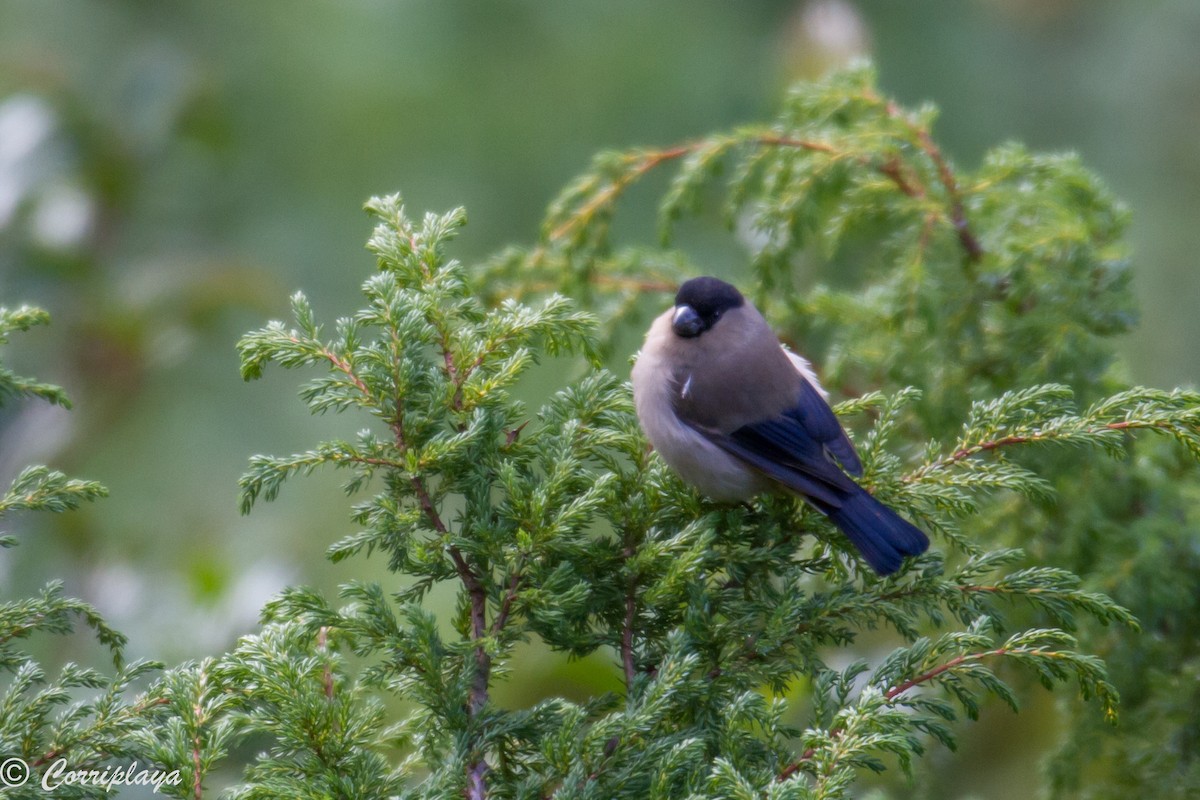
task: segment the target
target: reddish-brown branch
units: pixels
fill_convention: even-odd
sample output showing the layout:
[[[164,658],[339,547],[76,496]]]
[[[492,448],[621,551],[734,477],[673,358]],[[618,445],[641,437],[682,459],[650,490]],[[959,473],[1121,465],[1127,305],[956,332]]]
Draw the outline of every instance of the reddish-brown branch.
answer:
[[[457,545],[449,544],[447,550],[459,578],[467,592],[470,604],[471,638],[475,643],[474,656],[476,665],[475,674],[468,694],[467,711],[470,718],[475,720],[488,702],[491,660],[482,641],[487,636],[486,613],[487,598],[485,587]],[[436,507],[421,476],[414,474],[409,479],[421,510],[439,535],[446,537],[449,532]],[[486,800],[486,777],[489,767],[483,753],[479,753],[468,768],[467,800]],[[398,405],[391,424],[397,448],[404,452],[407,448],[402,411]]]
[[[1021,436],[1015,435],[968,445],[955,451],[941,460],[927,464],[904,477],[904,482],[913,482],[934,471],[946,467],[980,453],[998,449],[1012,445],[1048,441],[1052,441],[1058,436],[1052,433],[1037,433]],[[1145,422],[1133,420],[1127,420],[1103,424],[1082,433],[1094,434],[1107,430],[1119,431],[1152,428],[1172,428],[1171,422]]]
[[[933,212],[926,215],[918,243],[918,252],[917,256],[919,261],[923,261],[936,223],[938,218]]]
[[[572,232],[582,220],[589,219],[599,210],[610,203],[630,185],[660,165],[693,153],[702,146],[704,142],[692,142],[666,149],[630,155],[628,159],[633,165],[628,171],[613,180],[595,194],[568,219],[555,228],[549,235],[549,240],[558,240]],[[775,135],[760,135],[747,140],[761,145],[796,148],[837,155],[837,149],[827,143]]]
[[[895,103],[888,101],[885,106],[888,116],[903,121],[916,137],[918,145],[932,163],[945,190],[950,207],[950,220],[955,230],[960,243],[969,261],[977,262],[982,258],[984,251],[968,222],[960,189],[955,176],[944,155],[933,141],[928,130],[912,122]],[[872,94],[872,99],[880,100]]]
[[[603,190],[599,191],[572,216],[552,231],[548,237],[552,240],[561,239],[572,231],[581,219],[588,219],[622,192],[629,185],[662,163],[679,158],[694,151],[699,145],[694,143],[683,145],[668,149],[640,154],[640,161],[636,155],[628,157],[635,163],[632,169],[610,182]]]
[[[193,800],[202,800],[202,744],[201,733],[205,718],[203,706],[200,701],[203,696],[204,690],[207,683],[207,674],[202,668],[199,674],[199,696],[193,706],[193,718],[196,728],[192,741],[193,773]]]
[[[467,789],[467,796],[468,800],[484,800],[487,795],[485,778],[489,769],[485,759],[481,758],[470,766],[468,770],[468,777],[469,781]]]
[[[482,586],[472,574],[467,590],[470,602],[471,637],[477,643],[475,650],[476,672],[470,692],[468,709],[472,717],[477,716],[488,700],[488,682],[490,678],[491,659],[481,641],[488,635],[486,623],[486,595]]]
[[[47,615],[43,613],[38,613],[28,619],[27,624],[21,625],[16,625],[10,628],[2,635],[0,635],[0,644],[4,644],[10,640],[21,636],[26,633],[35,629],[37,625],[43,622]]]
[[[1010,436],[975,444],[969,447],[956,450],[948,460],[952,462],[962,460],[972,455],[1016,444],[1022,444],[1037,440],[1032,436]]]
[[[810,747],[803,751],[799,758],[795,761],[788,765],[782,770],[777,778],[777,782],[782,782],[801,769],[806,762],[812,759],[816,752],[815,748]],[[833,740],[837,740],[842,734],[842,728],[831,730],[830,737]]]
[[[371,394],[367,386],[357,375],[347,361],[331,351],[323,348],[320,353],[337,369],[347,376],[366,399],[371,399]],[[297,341],[294,337],[291,341],[295,342]]]
[[[407,465],[391,459],[334,453],[331,458],[335,461],[348,461],[353,463],[379,467],[385,467],[404,470]]]
[[[604,207],[610,204],[630,185],[660,165],[695,152],[704,142],[692,142],[663,150],[632,154],[626,159],[633,164],[629,170],[612,180],[552,231],[547,238],[552,241],[562,239]],[[931,161],[945,190],[949,206],[948,218],[969,261],[976,262],[982,258],[984,252],[969,223],[957,179],[947,160],[930,136],[928,131],[907,120],[898,106],[888,101],[884,106],[888,116],[903,119],[915,136],[919,147]],[[898,157],[892,157],[880,165],[876,164],[873,168],[892,181],[904,195],[922,200],[928,193],[914,175],[906,174],[903,163]],[[837,157],[845,154],[829,143],[777,135],[764,134],[748,137],[742,141],[763,146],[798,148]],[[650,291],[671,291],[675,287],[659,282],[648,282]],[[857,158],[860,163],[872,167],[871,160],[865,156]]]
[[[983,249],[971,229],[966,216],[961,194],[955,177],[948,163],[932,140],[927,130],[919,129],[917,133],[921,147],[935,165],[941,181],[947,192],[951,208],[951,220],[961,245],[970,261],[977,262],[983,257]]]
[[[506,341],[508,337],[502,337],[487,345],[481,353],[468,365],[455,373],[454,380],[456,386],[455,403],[456,409],[461,409],[463,386],[472,373],[477,369]]]
[[[908,178],[904,173],[902,161],[897,157],[893,157],[877,168],[880,172],[891,179],[903,194],[913,198],[920,199],[926,196],[924,187]]]
[[[201,748],[201,738],[198,731],[193,738],[193,748],[192,752],[193,760],[193,796],[194,800],[202,800],[202,771]]]
[[[332,701],[334,694],[334,684],[331,666],[327,661],[323,669],[323,692],[327,701]],[[329,630],[329,626],[323,626],[318,630],[317,643],[318,650],[324,653],[327,651],[327,639]]]
[[[904,681],[888,690],[885,694],[886,699],[890,701],[907,691],[940,675],[964,663],[980,660],[987,657],[1004,655],[1011,651],[1005,648],[997,648],[997,649],[980,653],[972,653],[956,657],[926,672]]]
[[[782,770],[777,778],[778,783],[786,780],[802,768],[803,764],[812,758],[815,753],[814,748],[807,748],[797,760],[788,765]]]
[[[931,590],[918,584],[909,586],[879,595],[877,603],[873,605],[872,610],[881,614],[887,610],[882,606],[890,601],[899,600],[927,593]],[[804,633],[813,630],[817,619],[829,621],[837,618],[850,611],[855,607],[839,606],[825,608],[817,617],[800,624],[797,628],[797,633]],[[964,595],[975,593],[986,593],[993,594],[1010,592],[1015,591],[1004,587],[970,584],[963,584],[953,587]],[[1041,588],[1021,590],[1023,594],[1035,594],[1042,593]]]
[[[1012,651],[1006,648],[999,648],[989,651],[961,655],[898,684],[889,689],[884,696],[889,703],[904,693],[945,673],[965,663],[982,660],[989,657],[1005,655]],[[782,782],[800,770],[806,762],[813,758],[816,752],[815,748],[807,748],[796,760],[785,767],[777,777],[777,781]],[[830,737],[835,740],[843,733],[841,728],[830,731]]]
[[[487,635],[486,618],[486,594],[484,588],[456,548],[451,546],[451,555],[469,595],[472,639],[476,642],[474,653],[476,667],[471,687],[469,691],[467,709],[469,717],[473,720],[477,719],[488,702],[491,664],[491,658],[481,640]],[[484,800],[487,796],[486,777],[490,769],[483,752],[477,752],[473,761],[468,768],[467,800]]]
[[[464,367],[455,365],[452,355],[445,348],[443,351],[447,372],[455,388],[452,403],[453,408],[457,411],[461,411],[463,407],[464,387],[466,382],[474,372],[486,362],[488,358],[498,351],[511,337],[507,336],[500,336],[488,343],[477,357]],[[443,347],[447,346],[443,342]]]
[[[29,766],[36,768],[44,766],[48,763],[61,757],[73,747],[88,741],[97,731],[93,729],[90,733],[75,740],[68,745],[53,749],[43,754],[32,761]],[[168,698],[161,697],[142,701],[128,708],[124,713],[128,716],[137,716],[149,709],[158,706],[166,705],[170,702]]]
[[[414,475],[410,477],[410,482],[418,499],[422,511],[439,534],[447,534],[448,530],[437,511],[427,490],[423,480],[420,476]]]
[[[520,561],[516,567],[510,579],[496,616],[493,621],[491,628],[492,636],[500,633],[506,625],[518,592],[524,580],[522,572],[524,562]]]
[[[761,145],[776,146],[795,148],[835,155],[840,152],[834,147],[826,143],[810,140],[795,139],[790,137],[764,135],[753,138],[754,142]]]
[[[455,387],[455,391],[452,400],[452,407],[457,411],[462,409],[463,397],[463,385],[469,373],[461,371],[456,363],[450,344],[450,333],[437,325],[436,321],[430,320],[439,330],[439,344],[442,354],[444,366],[447,376]]]

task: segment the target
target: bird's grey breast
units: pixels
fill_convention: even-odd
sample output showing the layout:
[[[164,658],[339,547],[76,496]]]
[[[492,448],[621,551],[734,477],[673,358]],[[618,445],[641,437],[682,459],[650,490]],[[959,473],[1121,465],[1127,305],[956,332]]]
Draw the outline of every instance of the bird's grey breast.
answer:
[[[801,378],[772,332],[755,310],[738,308],[730,312],[709,331],[693,339],[679,339],[674,343],[677,351],[669,362],[673,364],[672,386],[676,387],[673,402],[679,416],[690,423],[722,433],[730,433],[747,424],[770,418],[790,408],[796,403]]]

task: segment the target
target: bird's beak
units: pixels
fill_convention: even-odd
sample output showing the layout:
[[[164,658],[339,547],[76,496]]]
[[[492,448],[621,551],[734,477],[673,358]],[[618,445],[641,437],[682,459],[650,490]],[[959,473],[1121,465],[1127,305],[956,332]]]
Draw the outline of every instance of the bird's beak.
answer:
[[[700,334],[704,328],[703,321],[693,308],[687,305],[676,306],[672,322],[673,329],[677,335],[686,338],[691,338]]]

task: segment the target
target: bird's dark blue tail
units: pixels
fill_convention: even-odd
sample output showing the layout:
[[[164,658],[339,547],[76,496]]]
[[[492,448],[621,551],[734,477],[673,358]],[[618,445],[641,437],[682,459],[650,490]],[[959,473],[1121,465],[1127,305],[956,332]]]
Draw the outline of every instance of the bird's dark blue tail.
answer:
[[[929,547],[929,540],[925,533],[904,519],[865,490],[860,488],[843,499],[839,508],[834,508],[822,503],[815,503],[846,536],[878,574],[886,576],[898,571],[904,557],[919,555]]]

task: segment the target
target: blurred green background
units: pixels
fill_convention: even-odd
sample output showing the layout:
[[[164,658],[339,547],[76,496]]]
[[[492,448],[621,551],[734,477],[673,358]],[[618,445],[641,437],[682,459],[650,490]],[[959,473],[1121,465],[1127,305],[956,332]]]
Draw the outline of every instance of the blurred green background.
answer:
[[[326,321],[357,308],[357,286],[373,266],[362,246],[370,227],[359,207],[370,195],[402,190],[413,212],[465,205],[472,221],[456,252],[470,263],[508,244],[533,242],[546,203],[599,149],[668,144],[745,122],[770,118],[786,85],[864,55],[877,62],[882,87],[909,106],[930,100],[942,109],[936,137],[961,168],[972,169],[987,148],[1013,138],[1041,151],[1076,150],[1136,212],[1132,238],[1143,324],[1124,346],[1133,379],[1158,386],[1195,385],[1200,374],[1200,270],[1200,4],[1193,0],[884,0],[516,2],[294,1],[290,3],[0,0],[0,304],[37,303],[53,313],[53,328],[18,337],[5,357],[18,370],[65,385],[78,407],[71,413],[23,404],[0,417],[0,481],[32,461],[106,483],[112,498],[70,516],[15,519],[23,546],[0,553],[0,584],[6,597],[32,592],[52,576],[94,604],[132,638],[131,654],[172,660],[222,652],[238,634],[252,629],[261,604],[286,583],[305,582],[328,588],[383,568],[380,564],[329,565],[323,549],[351,528],[335,475],[312,479],[246,518],[237,515],[236,482],[251,453],[295,451],[356,428],[361,420],[309,417],[295,397],[297,376],[272,373],[262,383],[242,384],[233,347],[240,333],[286,315],[288,294],[302,287]],[[987,772],[1004,747],[977,737],[963,746],[975,790],[1013,785],[1010,771]],[[570,693],[608,685],[608,675],[540,658],[544,688]],[[1013,729],[1007,747],[1030,747],[1054,734],[1046,709],[992,723]],[[633,194],[627,213],[651,215],[650,193]]]

